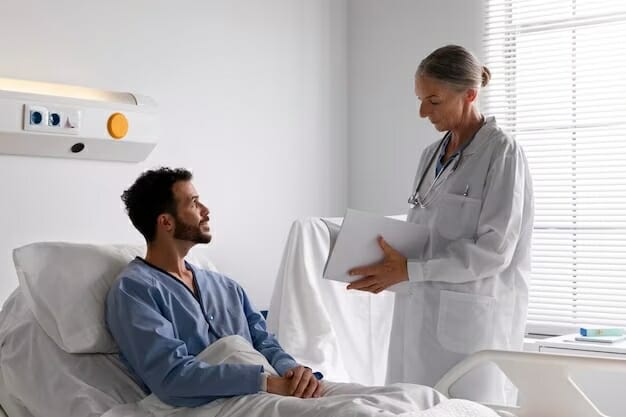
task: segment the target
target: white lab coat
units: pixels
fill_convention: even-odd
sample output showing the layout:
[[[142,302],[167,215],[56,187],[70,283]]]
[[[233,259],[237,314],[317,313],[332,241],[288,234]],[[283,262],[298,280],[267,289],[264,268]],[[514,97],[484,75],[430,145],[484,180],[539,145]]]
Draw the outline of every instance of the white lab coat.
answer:
[[[457,169],[452,171],[453,163],[439,175],[427,200],[433,200],[426,208],[409,208],[407,220],[428,226],[431,233],[422,259],[408,259],[409,281],[397,286],[388,362],[387,383],[408,382],[433,386],[452,366],[471,353],[485,349],[522,349],[527,310],[531,255],[531,238],[534,212],[532,184],[525,156],[520,146],[496,126],[495,118],[489,117],[465,150]],[[511,401],[511,393],[497,370],[487,366],[468,374],[452,391],[455,396],[490,402]],[[422,155],[413,187],[414,191],[434,152],[438,152],[438,141],[427,148]],[[420,190],[423,194],[433,182],[436,161],[429,168]]]

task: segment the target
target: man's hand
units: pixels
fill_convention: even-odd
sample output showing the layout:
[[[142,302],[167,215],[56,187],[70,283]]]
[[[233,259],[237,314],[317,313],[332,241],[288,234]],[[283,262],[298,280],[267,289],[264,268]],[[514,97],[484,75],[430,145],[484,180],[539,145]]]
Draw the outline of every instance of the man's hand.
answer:
[[[288,370],[283,376],[289,380],[289,389],[290,395],[300,398],[316,398],[321,397],[322,385],[313,374],[310,368],[302,366],[298,366]]]
[[[283,377],[272,376],[268,376],[267,383],[267,392],[269,393],[281,395],[286,396],[290,396],[290,379]]]
[[[350,283],[346,289],[353,289],[370,292],[376,294],[391,286],[400,282],[408,280],[407,259],[399,252],[392,247],[379,235],[378,242],[384,254],[384,259],[381,263],[374,265],[354,268],[349,271],[350,275],[360,275],[365,277]]]

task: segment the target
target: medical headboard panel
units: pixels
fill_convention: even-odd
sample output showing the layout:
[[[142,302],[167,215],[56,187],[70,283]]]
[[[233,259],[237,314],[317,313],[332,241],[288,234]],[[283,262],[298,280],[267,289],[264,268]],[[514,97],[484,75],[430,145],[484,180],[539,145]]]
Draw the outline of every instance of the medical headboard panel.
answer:
[[[4,154],[133,162],[143,161],[156,146],[158,129],[157,108],[155,101],[148,97],[131,93],[116,92],[66,85],[4,78],[0,78],[0,153]]]

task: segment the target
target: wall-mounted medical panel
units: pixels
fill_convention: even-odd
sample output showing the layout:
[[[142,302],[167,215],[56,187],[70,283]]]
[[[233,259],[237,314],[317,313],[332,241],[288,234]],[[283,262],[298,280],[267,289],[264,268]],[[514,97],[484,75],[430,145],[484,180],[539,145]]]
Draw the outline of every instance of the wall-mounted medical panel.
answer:
[[[151,98],[131,93],[113,92],[81,87],[4,78],[0,78],[0,153],[5,154],[133,162],[143,161],[156,146],[158,133],[157,105]]]

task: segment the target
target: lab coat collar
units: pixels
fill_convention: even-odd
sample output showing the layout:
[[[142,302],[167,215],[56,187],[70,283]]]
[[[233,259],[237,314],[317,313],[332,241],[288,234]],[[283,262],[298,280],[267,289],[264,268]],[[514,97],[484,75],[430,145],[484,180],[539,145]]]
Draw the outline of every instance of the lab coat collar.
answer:
[[[471,155],[479,151],[489,142],[489,138],[497,127],[495,117],[493,116],[488,116],[485,121],[470,144],[463,151],[464,155]]]

